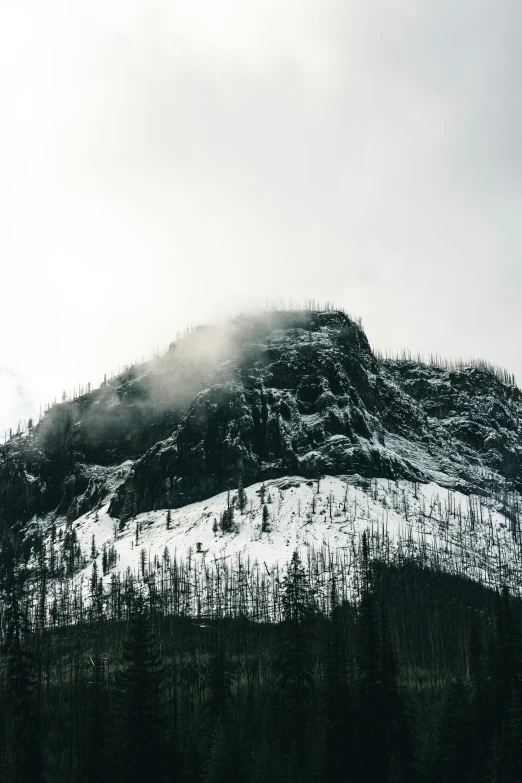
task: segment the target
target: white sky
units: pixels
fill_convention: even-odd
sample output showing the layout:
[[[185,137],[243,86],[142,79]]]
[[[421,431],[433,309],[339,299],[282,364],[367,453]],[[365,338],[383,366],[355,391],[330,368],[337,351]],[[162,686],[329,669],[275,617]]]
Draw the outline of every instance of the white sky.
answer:
[[[165,345],[187,324],[222,318],[270,298],[332,300],[361,317],[372,344],[454,355],[476,355],[506,366],[522,380],[520,288],[522,237],[522,4],[517,0],[311,0],[46,0],[0,0],[0,254],[2,293],[0,312],[0,431],[37,412],[40,405],[79,383],[97,382],[105,373]]]

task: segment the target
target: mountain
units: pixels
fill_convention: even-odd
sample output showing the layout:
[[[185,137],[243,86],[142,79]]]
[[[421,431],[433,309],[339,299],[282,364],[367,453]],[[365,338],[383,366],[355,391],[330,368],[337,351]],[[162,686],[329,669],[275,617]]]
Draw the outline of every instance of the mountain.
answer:
[[[94,534],[98,545],[119,549],[112,568],[139,567],[132,548],[151,548],[148,559],[161,558],[165,545],[182,553],[197,548],[217,556],[227,552],[272,562],[284,561],[292,547],[305,545],[297,520],[302,520],[309,546],[336,548],[371,524],[381,528],[393,512],[387,537],[407,540],[416,525],[416,540],[444,534],[452,552],[461,551],[468,527],[477,573],[497,576],[499,558],[512,568],[517,559],[522,482],[522,393],[508,378],[484,366],[441,367],[410,360],[383,360],[374,353],[360,324],[340,310],[328,311],[273,312],[236,318],[225,325],[199,328],[172,344],[164,356],[129,369],[89,393],[53,406],[27,435],[15,437],[0,448],[0,525],[5,529],[50,536],[51,528],[74,527],[81,549],[78,568],[87,567],[89,541]],[[268,509],[271,533],[261,534],[264,493],[274,495]],[[229,534],[222,532],[222,513],[233,505],[236,520]],[[340,522],[348,521],[348,506],[352,527],[340,536]],[[239,510],[241,487],[246,487],[246,507]],[[166,513],[171,508],[172,527],[166,532]]]

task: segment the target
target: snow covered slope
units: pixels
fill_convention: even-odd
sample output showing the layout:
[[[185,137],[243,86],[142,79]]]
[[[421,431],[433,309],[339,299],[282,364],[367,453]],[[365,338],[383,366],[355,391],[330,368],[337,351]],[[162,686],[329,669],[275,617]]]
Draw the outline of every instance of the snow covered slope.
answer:
[[[202,583],[221,568],[233,573],[241,572],[251,583],[263,575],[282,574],[295,550],[311,571],[324,574],[317,587],[327,601],[329,580],[338,573],[344,581],[343,591],[348,598],[358,574],[354,564],[365,532],[372,555],[392,564],[410,556],[421,562],[472,578],[492,586],[507,584],[519,589],[521,562],[519,509],[522,501],[518,494],[496,499],[445,489],[436,484],[417,484],[402,480],[367,479],[353,476],[325,476],[318,481],[292,476],[255,484],[247,488],[243,513],[238,509],[238,492],[225,492],[171,511],[161,510],[143,513],[122,525],[108,514],[109,503],[70,522],[63,518],[55,519],[51,540],[52,519],[32,521],[44,533],[48,557],[52,555],[59,571],[64,562],[64,543],[72,533],[81,551],[75,575],[70,577],[70,587],[89,605],[93,571],[102,578],[107,596],[114,577],[148,582],[167,578],[175,568],[187,568],[191,579]],[[223,513],[233,507],[231,531],[222,532]],[[57,589],[63,589],[63,578],[56,579]],[[263,532],[263,506],[267,531]]]
[[[173,564],[190,563],[187,585],[219,564],[252,579],[273,574],[297,549],[306,555],[310,570],[356,574],[349,564],[365,531],[375,556],[390,560],[409,555],[491,583],[518,583],[522,465],[522,394],[511,377],[480,366],[446,368],[409,360],[391,361],[376,357],[360,325],[341,311],[307,311],[241,316],[222,327],[205,327],[172,344],[165,355],[108,380],[101,388],[52,407],[26,437],[16,437],[0,448],[0,533],[22,532],[28,542],[36,532],[44,535],[55,587],[62,579],[83,595],[87,584],[93,584],[92,569],[107,582],[134,574],[148,580],[171,577]],[[269,530],[262,531],[261,486],[265,486]],[[240,482],[245,488],[248,503],[240,512],[237,498]],[[234,525],[222,525],[222,514],[231,505]]]
[[[273,313],[236,319],[221,330],[203,329],[173,345],[164,357],[131,369],[81,398],[54,406],[27,438],[14,438],[0,449],[0,525],[23,524],[33,517],[53,511],[76,519],[111,498],[110,514],[122,520],[156,508],[180,507],[236,486],[240,475],[245,485],[289,475],[313,478],[320,474],[349,475],[428,482],[465,492],[490,492],[492,483],[522,492],[522,393],[487,370],[470,367],[450,370],[411,362],[380,361],[373,353],[361,327],[342,312]],[[132,462],[116,493],[107,484],[117,465]]]

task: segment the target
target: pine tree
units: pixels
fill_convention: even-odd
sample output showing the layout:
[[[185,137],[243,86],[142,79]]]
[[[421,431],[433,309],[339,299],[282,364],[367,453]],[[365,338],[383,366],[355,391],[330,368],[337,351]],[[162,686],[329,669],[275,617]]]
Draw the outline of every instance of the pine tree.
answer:
[[[443,707],[439,719],[437,733],[437,748],[436,763],[433,771],[433,781],[445,780],[449,783],[472,783],[475,779],[473,772],[473,752],[470,741],[471,737],[470,726],[471,715],[468,693],[461,679],[447,685]]]
[[[333,783],[342,783],[348,778],[350,770],[353,766],[353,730],[350,724],[349,694],[348,689],[346,666],[345,644],[342,623],[341,608],[338,603],[336,581],[334,577],[331,588],[330,616],[328,626],[326,664],[326,764],[327,780]]]
[[[95,559],[92,565],[91,579],[90,582],[90,589],[92,605],[94,608],[97,597],[98,581],[98,577],[97,562]]]
[[[48,580],[47,555],[45,542],[42,540],[39,544],[38,558],[37,559],[38,565],[39,595],[38,620],[38,625],[41,632],[44,632],[47,614],[47,584]]]
[[[495,602],[495,624],[494,641],[490,656],[489,666],[491,682],[491,701],[493,729],[499,734],[502,722],[507,720],[512,688],[514,687],[519,693],[522,688],[521,677],[521,656],[520,629],[514,619],[509,592],[507,588],[503,587],[500,594],[496,593]]]
[[[233,506],[229,505],[222,513],[221,518],[221,528],[224,533],[230,532],[232,529],[234,517],[234,513]]]
[[[306,761],[304,768],[297,779],[296,783],[304,780],[308,783],[335,783],[336,780],[344,782],[346,778],[332,777],[330,772],[331,766],[330,750],[327,742],[328,724],[328,718],[323,709],[315,710],[311,720],[311,726],[307,733],[307,738],[301,745],[301,759]],[[300,747],[298,742],[295,747]]]
[[[150,626],[150,620],[144,599],[140,594],[135,598],[132,608],[128,637],[124,643],[123,658],[123,669],[119,676],[115,703],[122,757],[125,761],[125,773],[122,779],[127,782],[150,780],[159,781],[163,780],[166,745],[166,722],[164,706],[161,700],[161,692],[164,675],[160,659],[156,651],[155,641]]]
[[[266,505],[267,504],[263,505],[262,520],[262,524],[261,528],[262,532],[270,532],[269,515],[268,509]]]
[[[289,565],[287,575],[283,578],[282,597],[284,624],[283,644],[278,662],[281,686],[289,699],[289,706],[298,715],[303,706],[304,699],[312,683],[312,666],[310,621],[312,594],[306,575],[296,550]]]
[[[23,649],[20,639],[17,635],[12,639],[7,651],[7,663],[6,670],[8,715],[10,719],[12,756],[8,765],[10,772],[9,780],[13,783],[25,783],[29,781],[36,783],[44,780],[40,747],[39,717],[37,711],[37,702],[35,667],[34,657],[27,649]]]
[[[5,643],[6,655],[6,714],[11,753],[6,756],[7,779],[12,783],[39,783],[44,780],[40,743],[39,695],[37,691],[36,664],[32,651],[24,642],[29,632],[23,607],[25,601],[27,586],[27,573],[24,567],[16,563],[14,549],[5,541],[2,553],[2,588],[6,625]]]
[[[391,756],[395,755],[397,764],[403,761],[398,754],[397,746],[401,747],[400,732],[396,724],[400,719],[399,699],[396,688],[395,668],[391,649],[387,636],[386,614],[380,612],[375,593],[373,568],[369,556],[369,549],[365,532],[362,538],[362,591],[358,616],[359,640],[359,659],[360,752],[364,780],[381,783],[386,780]]]
[[[220,630],[215,650],[210,658],[207,674],[207,685],[208,699],[205,706],[203,727],[207,736],[211,737],[210,751],[205,769],[204,779],[205,783],[221,783],[241,780],[238,769],[237,738],[232,732],[232,723],[236,702],[236,698],[233,692],[233,681],[234,669],[225,649]]]
[[[470,687],[471,719],[470,731],[472,736],[471,740],[476,750],[474,760],[474,776],[477,783],[485,780],[487,768],[490,760],[489,754],[490,746],[491,720],[489,707],[488,688],[483,662],[483,650],[476,623],[471,626],[469,638],[469,679]]]
[[[381,609],[381,622],[380,645],[381,655],[380,662],[381,718],[383,725],[385,756],[389,771],[392,757],[394,761],[392,766],[393,774],[406,775],[411,765],[411,743],[410,728],[408,724],[404,693],[399,689],[395,658],[389,634],[389,624],[386,608],[384,605]]]
[[[207,724],[213,728],[220,717],[228,724],[231,711],[235,703],[235,697],[232,689],[233,667],[226,653],[220,633],[215,650],[210,658],[208,671],[207,686],[209,694],[205,713]]]
[[[104,783],[110,779],[111,775],[109,749],[107,741],[109,722],[109,702],[105,674],[104,661],[97,649],[90,660],[92,667],[88,683],[86,713],[83,723],[81,756],[80,757],[80,776],[83,783]]]
[[[513,686],[507,720],[503,722],[500,739],[497,746],[493,764],[493,783],[519,783],[522,778],[522,711],[520,701],[515,688]]]
[[[269,744],[266,739],[264,735],[253,751],[253,760],[252,779],[251,783],[271,783],[275,778],[275,769],[276,765]]]
[[[242,477],[240,475],[238,482],[238,507],[242,515],[247,505],[247,497],[246,493],[244,489]]]
[[[222,719],[218,718],[213,734],[210,755],[206,767],[204,777],[204,783],[231,783],[231,781],[237,781],[237,766],[235,762],[231,741],[226,730]]]

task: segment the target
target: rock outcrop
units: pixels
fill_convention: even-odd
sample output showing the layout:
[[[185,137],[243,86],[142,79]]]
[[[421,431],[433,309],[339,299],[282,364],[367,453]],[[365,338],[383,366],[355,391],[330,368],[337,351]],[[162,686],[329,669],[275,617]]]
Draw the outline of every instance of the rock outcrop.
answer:
[[[73,517],[101,503],[116,475],[121,478],[111,500],[110,514],[122,518],[156,508],[175,507],[210,496],[229,487],[290,474],[311,477],[355,473],[369,477],[401,478],[422,482],[432,481],[463,491],[485,491],[491,480],[522,490],[522,395],[518,388],[502,382],[491,372],[474,368],[447,370],[410,361],[381,361],[376,358],[361,327],[340,311],[327,312],[277,312],[238,318],[223,327],[203,328],[172,345],[164,357],[131,369],[89,394],[53,407],[28,437],[15,438],[0,449],[0,518],[4,524],[24,523],[34,515],[57,509]]]

